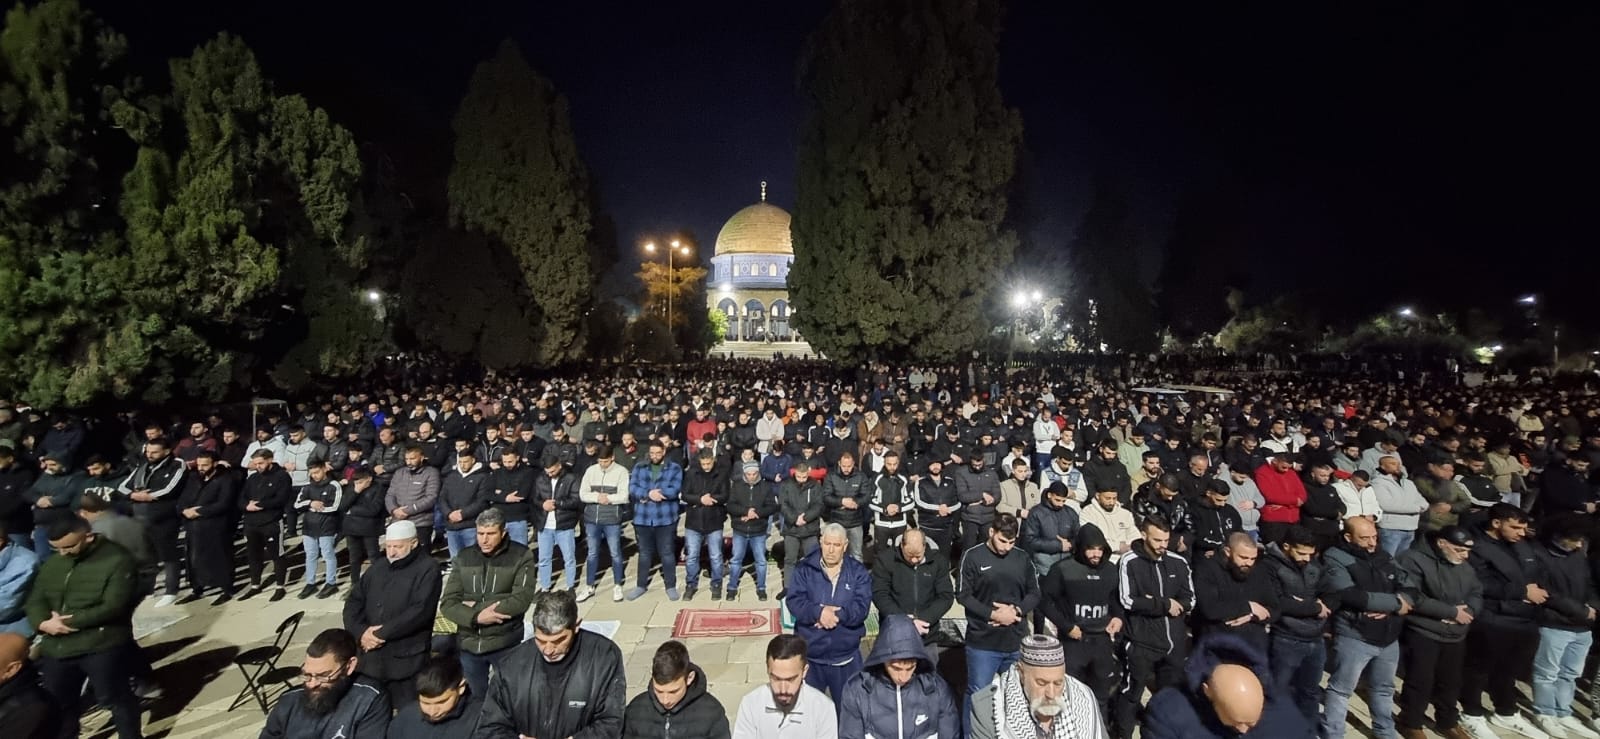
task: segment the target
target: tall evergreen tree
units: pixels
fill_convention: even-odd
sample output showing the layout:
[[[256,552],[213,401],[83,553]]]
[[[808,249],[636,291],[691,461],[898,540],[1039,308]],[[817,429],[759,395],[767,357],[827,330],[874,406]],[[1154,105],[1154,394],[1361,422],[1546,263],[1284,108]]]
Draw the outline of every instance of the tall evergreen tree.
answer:
[[[582,358],[586,346],[584,317],[592,306],[594,282],[590,252],[594,231],[588,175],[572,135],[567,102],[549,82],[530,68],[514,44],[506,40],[493,58],[478,65],[454,119],[455,159],[448,181],[451,221],[502,241],[529,289],[537,320],[517,329],[534,333],[534,364],[547,366]]]
[[[1179,207],[1157,279],[1160,324],[1168,327],[1181,339],[1192,340],[1205,333],[1216,333],[1230,320],[1226,288],[1239,286],[1229,278],[1236,271],[1241,252],[1233,224],[1238,221],[1231,197],[1216,189],[1208,188],[1204,193],[1192,195]]]
[[[1075,239],[1069,248],[1073,288],[1067,298],[1074,335],[1087,350],[1098,350],[1103,343],[1108,351],[1151,351],[1159,346],[1154,301],[1144,279],[1137,237],[1126,200],[1118,185],[1106,178],[1101,178],[1096,187],[1093,201],[1084,216]]]
[[[1003,102],[996,82],[1001,13],[999,0],[841,0],[811,39],[800,66],[800,84],[808,108],[800,145],[798,193],[792,232],[796,257],[789,279],[797,329],[822,353],[844,362],[870,357],[946,359],[981,342],[986,330],[983,306],[1001,271],[1011,261],[1015,238],[1003,225],[1021,134],[1021,118]]]

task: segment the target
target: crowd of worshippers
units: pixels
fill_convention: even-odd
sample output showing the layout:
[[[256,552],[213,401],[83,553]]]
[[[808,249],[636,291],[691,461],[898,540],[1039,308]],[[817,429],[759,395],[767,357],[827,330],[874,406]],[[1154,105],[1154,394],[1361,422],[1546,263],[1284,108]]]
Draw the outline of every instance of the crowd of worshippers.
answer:
[[[38,716],[37,737],[74,734],[86,682],[122,738],[142,736],[140,699],[160,694],[131,629],[134,608],[290,598],[291,542],[304,554],[298,599],[343,597],[344,628],[321,633],[306,650],[301,687],[280,699],[262,736],[650,736],[685,725],[715,736],[1113,736],[1345,736],[1349,700],[1363,681],[1375,736],[1490,737],[1495,726],[1529,736],[1600,736],[1575,710],[1599,602],[1588,542],[1600,498],[1590,466],[1600,455],[1600,401],[1548,387],[1427,387],[1363,380],[1272,380],[1223,396],[1178,399],[1140,392],[1125,374],[1038,369],[986,380],[971,368],[864,369],[852,381],[816,368],[733,371],[714,364],[673,378],[589,378],[333,396],[268,416],[247,439],[221,415],[187,424],[136,423],[120,454],[105,454],[79,419],[0,408],[0,626],[0,720]],[[595,597],[609,566],[613,601],[645,598],[657,576],[666,600],[767,602],[767,557],[782,561],[781,599],[797,626],[768,645],[768,685],[749,694],[730,721],[680,643],[659,647],[646,692],[626,703],[622,654],[609,640],[578,628],[577,604]],[[952,685],[936,668],[957,650],[966,682]],[[875,610],[881,632],[863,660],[867,619]],[[1532,684],[1531,715],[1519,711],[1518,679]],[[456,625],[444,644],[433,634],[436,613]],[[1586,712],[1600,708],[1600,681],[1588,681]],[[1396,673],[1407,676],[1395,716]]]

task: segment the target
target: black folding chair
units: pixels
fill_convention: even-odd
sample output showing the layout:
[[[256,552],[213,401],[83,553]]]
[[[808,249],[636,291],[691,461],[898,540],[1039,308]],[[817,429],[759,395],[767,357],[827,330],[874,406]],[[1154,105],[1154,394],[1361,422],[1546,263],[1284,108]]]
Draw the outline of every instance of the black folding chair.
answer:
[[[300,611],[285,619],[278,627],[274,641],[270,644],[248,650],[236,656],[233,661],[244,676],[245,684],[227,710],[232,711],[247,702],[249,697],[254,697],[264,714],[269,712],[272,704],[282,692],[286,692],[292,681],[299,673],[299,666],[280,667],[277,662],[292,642],[305,613]],[[274,692],[273,687],[283,688]]]

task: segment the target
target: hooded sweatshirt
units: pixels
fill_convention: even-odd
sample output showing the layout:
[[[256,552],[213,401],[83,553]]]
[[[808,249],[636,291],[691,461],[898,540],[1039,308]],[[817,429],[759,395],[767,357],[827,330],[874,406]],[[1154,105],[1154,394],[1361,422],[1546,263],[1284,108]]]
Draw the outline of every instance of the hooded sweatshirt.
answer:
[[[925,739],[960,736],[961,719],[947,684],[937,673],[911,618],[903,614],[885,617],[880,634],[864,664],[864,669],[847,680],[840,703],[839,735],[843,737],[876,737],[884,739]],[[900,659],[916,659],[918,668],[905,686],[896,686],[884,670],[888,662]]]
[[[661,737],[691,737],[695,739],[728,739],[731,735],[726,711],[718,699],[707,692],[707,677],[700,666],[690,664],[692,677],[682,698],[670,709],[664,708],[651,689],[647,689],[632,699],[625,710],[622,736],[626,739],[655,739]]]
[[[1084,525],[1078,529],[1071,557],[1056,563],[1041,580],[1040,610],[1057,628],[1063,639],[1076,626],[1086,634],[1103,634],[1112,618],[1122,618],[1121,601],[1116,597],[1117,569],[1103,533],[1095,525]],[[1098,564],[1090,564],[1084,553],[1088,548],[1100,548],[1102,553]]]
[[[1219,634],[1202,638],[1185,665],[1185,685],[1166,688],[1154,694],[1144,710],[1141,736],[1146,739],[1310,739],[1316,736],[1316,729],[1272,683],[1266,656],[1235,636]],[[1260,721],[1248,732],[1241,734],[1222,724],[1203,689],[1203,684],[1217,668],[1225,663],[1246,666],[1259,676],[1266,689],[1266,701]]]

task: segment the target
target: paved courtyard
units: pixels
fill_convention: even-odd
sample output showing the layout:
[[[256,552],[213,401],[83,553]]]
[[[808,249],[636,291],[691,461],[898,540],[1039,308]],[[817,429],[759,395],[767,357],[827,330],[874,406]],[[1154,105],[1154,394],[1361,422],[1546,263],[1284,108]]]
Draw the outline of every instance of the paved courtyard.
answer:
[[[146,702],[146,732],[151,737],[226,739],[256,737],[266,718],[252,699],[229,712],[228,707],[245,683],[230,659],[242,650],[270,643],[280,622],[302,609],[307,613],[283,664],[297,667],[305,645],[320,630],[341,625],[342,598],[298,600],[292,587],[288,598],[272,604],[261,597],[213,608],[205,601],[155,610],[147,601],[136,615],[136,634],[168,622],[164,628],[140,639],[156,666],[156,677],[165,690],[162,698]],[[580,605],[580,617],[586,621],[619,621],[615,637],[625,656],[629,698],[644,690],[655,646],[670,638],[678,611],[687,608],[742,610],[779,607],[775,595],[781,587],[781,566],[769,562],[769,602],[758,603],[747,573],[738,602],[711,602],[704,586],[693,602],[668,602],[658,576],[645,596],[635,601],[612,602],[610,587],[601,588],[596,597]],[[765,682],[764,650],[768,637],[716,637],[684,639],[693,660],[706,671],[710,690],[732,713],[743,694]],[[964,663],[959,649],[944,651],[939,670],[956,685],[964,682]],[[1369,736],[1369,714],[1359,697],[1351,706],[1351,726],[1346,736]],[[102,711],[85,716],[84,736],[109,736],[109,714]],[[633,582],[635,560],[630,557],[629,584]]]

